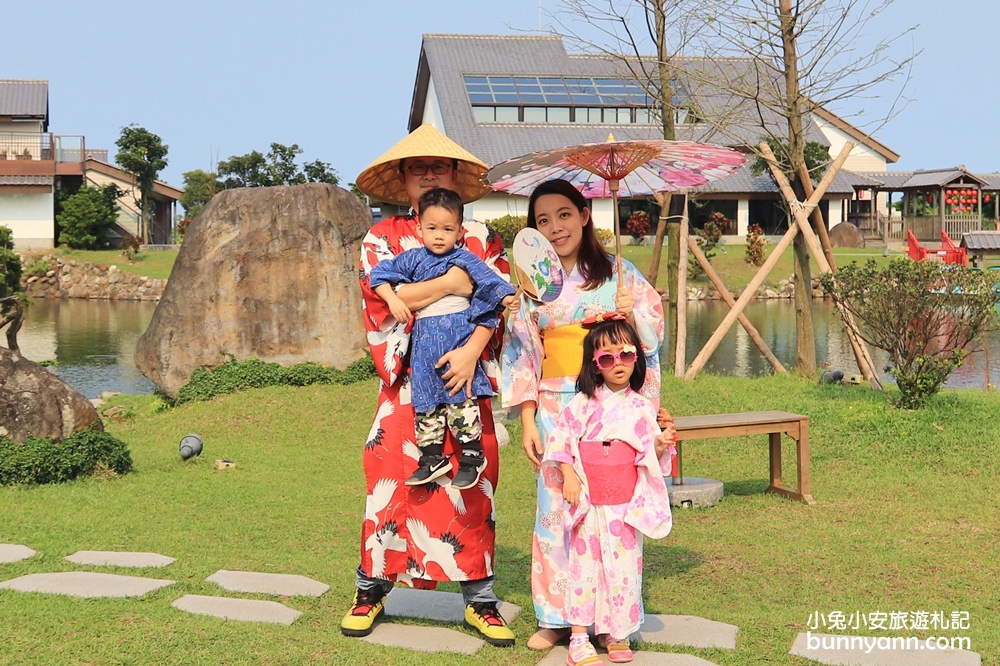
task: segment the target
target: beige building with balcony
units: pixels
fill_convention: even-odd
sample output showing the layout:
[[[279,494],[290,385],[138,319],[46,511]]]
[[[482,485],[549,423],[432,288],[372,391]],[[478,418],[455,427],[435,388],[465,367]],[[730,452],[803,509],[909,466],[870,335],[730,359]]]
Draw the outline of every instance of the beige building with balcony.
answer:
[[[138,227],[133,181],[129,175],[108,163],[108,151],[87,149],[84,136],[49,133],[48,82],[43,80],[20,80],[0,79],[0,224],[12,230],[16,250],[22,251],[51,249],[58,243],[58,227],[55,217],[55,192],[61,188],[73,190],[83,185],[100,186],[113,181],[125,192],[119,200],[121,211],[118,227],[109,242],[113,244],[127,233],[136,234]],[[163,183],[157,183],[154,195],[155,204],[154,219],[150,230],[152,244],[166,244],[172,241],[174,213],[181,191]]]

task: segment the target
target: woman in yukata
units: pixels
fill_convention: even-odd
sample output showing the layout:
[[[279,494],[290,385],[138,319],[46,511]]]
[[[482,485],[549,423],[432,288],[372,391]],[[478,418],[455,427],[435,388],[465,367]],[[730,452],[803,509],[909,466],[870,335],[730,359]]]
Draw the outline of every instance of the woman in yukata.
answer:
[[[519,310],[511,315],[502,355],[501,400],[512,416],[519,412],[523,430],[522,446],[529,459],[537,466],[537,509],[532,541],[531,588],[539,629],[528,641],[529,648],[543,650],[569,637],[571,623],[564,611],[568,566],[568,536],[564,528],[563,474],[553,461],[543,465],[544,447],[554,419],[576,394],[576,383],[580,370],[585,329],[580,325],[585,319],[607,312],[619,312],[629,320],[638,336],[647,371],[640,393],[659,407],[660,385],[659,351],[663,341],[664,323],[661,296],[632,263],[622,260],[622,289],[618,288],[617,264],[597,239],[587,200],[567,181],[553,180],[539,184],[528,201],[528,226],[538,229],[549,241],[561,261],[564,285],[557,300],[541,304],[522,296]],[[669,457],[665,456],[662,464],[669,464]]]

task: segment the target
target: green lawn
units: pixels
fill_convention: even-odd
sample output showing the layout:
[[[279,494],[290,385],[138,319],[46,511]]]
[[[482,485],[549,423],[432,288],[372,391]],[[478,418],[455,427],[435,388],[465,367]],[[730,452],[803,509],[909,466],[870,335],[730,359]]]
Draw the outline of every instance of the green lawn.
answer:
[[[511,650],[486,647],[473,657],[410,653],[341,637],[337,626],[350,601],[364,497],[360,452],[374,412],[375,382],[358,385],[262,389],[158,411],[153,396],[119,396],[130,412],[126,420],[105,419],[107,429],[130,445],[137,471],[122,478],[28,488],[0,488],[0,542],[25,544],[41,554],[23,562],[0,565],[0,580],[32,573],[92,569],[169,578],[177,583],[137,599],[81,599],[0,591],[0,664],[430,664],[534,665],[541,657],[523,646],[534,627],[529,594],[530,537],[534,507],[532,471],[518,444],[520,431],[511,423],[514,444],[501,451],[496,561],[498,594],[525,609],[513,625],[520,644]],[[799,412],[811,416],[812,492],[819,504],[810,506],[763,494],[768,478],[766,436],[688,442],[685,448],[685,473],[724,481],[727,495],[716,508],[677,511],[672,535],[645,545],[645,588],[647,613],[689,614],[738,625],[737,650],[655,649],[689,653],[723,666],[798,665],[810,663],[787,654],[793,640],[815,613],[969,612],[969,631],[860,631],[869,635],[970,636],[972,648],[995,666],[1000,652],[996,553],[1000,512],[993,473],[1000,468],[1000,395],[992,391],[945,390],[923,411],[899,411],[887,406],[886,396],[859,386],[835,386],[784,376],[749,379],[703,376],[688,384],[666,376],[663,402],[677,415],[769,409]],[[322,597],[282,600],[305,614],[290,627],[224,621],[174,610],[169,604],[183,594],[228,594],[203,579],[220,569],[300,574],[328,583],[333,589]],[[152,550],[178,559],[166,569],[132,571],[73,565],[62,558],[78,550]],[[181,437],[197,431],[206,442],[203,456],[184,463],[176,452]],[[795,480],[793,445],[785,448],[784,479]],[[234,459],[236,469],[214,470],[214,459]]]
[[[743,289],[749,283],[758,270],[745,262],[745,245],[739,244],[716,245],[715,256],[711,258],[712,266],[730,291],[737,292]],[[871,258],[880,263],[889,261],[883,254],[883,247],[858,249],[836,248],[833,253],[838,266],[844,265],[853,261],[864,262]],[[641,245],[622,245],[622,256],[631,261],[644,273],[648,272],[653,252],[652,243]],[[793,273],[793,259],[792,248],[787,248],[765,281],[766,285],[775,285],[781,280],[789,278]],[[661,260],[656,287],[666,290],[666,251]],[[694,285],[711,286],[709,279],[704,275],[688,283]],[[775,247],[775,243],[769,243],[765,251],[766,256],[770,256]],[[819,269],[814,259],[811,263],[813,275],[819,275]],[[900,252],[892,252],[890,256],[901,256]],[[695,261],[692,255],[689,261]]]
[[[143,250],[136,254],[130,263],[125,255],[119,250],[106,250],[94,251],[76,250],[65,248],[59,248],[41,253],[37,252],[32,253],[24,265],[25,269],[29,267],[34,258],[52,254],[62,257],[66,260],[96,264],[113,265],[126,272],[137,275],[158,279],[164,279],[168,278],[178,253],[178,250]]]

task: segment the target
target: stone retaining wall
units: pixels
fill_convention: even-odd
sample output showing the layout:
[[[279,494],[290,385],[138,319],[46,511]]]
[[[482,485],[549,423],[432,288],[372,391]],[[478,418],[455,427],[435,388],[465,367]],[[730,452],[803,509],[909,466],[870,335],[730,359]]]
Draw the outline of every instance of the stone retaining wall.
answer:
[[[63,259],[53,256],[45,256],[40,261],[51,262],[54,266],[43,275],[22,277],[21,284],[28,298],[76,298],[122,300],[159,301],[167,281],[130,274],[113,265],[94,264]]]
[[[22,287],[29,298],[86,298],[120,300],[160,301],[167,280],[138,276],[122,271],[115,266],[85,263],[48,256],[41,260],[53,262],[54,267],[42,276],[22,277]],[[759,288],[756,299],[791,299],[794,294],[794,285],[791,278],[780,280],[777,285]],[[687,291],[687,301],[722,300],[715,288],[704,286],[688,286]],[[823,299],[824,295],[817,278],[813,277],[812,297]],[[739,298],[739,292],[733,292],[734,299]]]
[[[793,299],[795,289],[793,279],[789,277],[778,282],[776,286],[764,286],[759,288],[755,298],[760,299]],[[710,286],[687,286],[687,301],[712,300],[723,300],[716,289]],[[811,294],[814,299],[822,299],[827,297],[820,284],[819,278],[814,276],[811,282]],[[734,301],[740,297],[740,291],[731,291]]]

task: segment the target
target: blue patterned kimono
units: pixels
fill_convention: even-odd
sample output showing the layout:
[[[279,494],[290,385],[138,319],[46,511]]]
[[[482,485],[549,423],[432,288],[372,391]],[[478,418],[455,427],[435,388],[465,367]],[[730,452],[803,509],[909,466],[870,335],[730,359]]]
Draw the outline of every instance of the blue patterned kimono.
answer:
[[[433,314],[437,302],[416,313],[410,353],[412,404],[416,412],[427,412],[442,404],[459,404],[469,399],[464,390],[451,397],[441,376],[448,369],[447,365],[439,369],[434,367],[444,354],[465,344],[477,326],[496,328],[499,324],[501,299],[516,292],[511,284],[492,270],[480,259],[466,249],[457,247],[443,255],[437,255],[423,247],[408,250],[391,259],[381,260],[370,272],[370,283],[372,288],[384,283],[395,285],[422,282],[442,276],[455,265],[469,273],[474,284],[471,299],[463,299],[467,304],[459,303],[458,297],[445,297],[451,305],[444,314]],[[493,389],[483,369],[478,366],[473,379],[473,397],[493,396]]]

